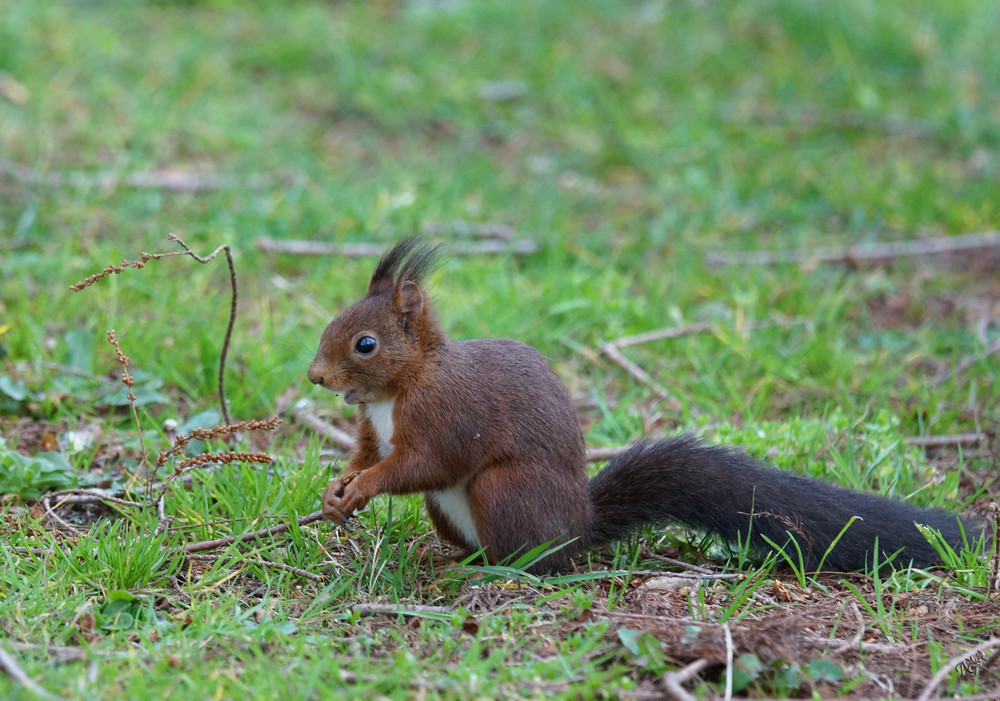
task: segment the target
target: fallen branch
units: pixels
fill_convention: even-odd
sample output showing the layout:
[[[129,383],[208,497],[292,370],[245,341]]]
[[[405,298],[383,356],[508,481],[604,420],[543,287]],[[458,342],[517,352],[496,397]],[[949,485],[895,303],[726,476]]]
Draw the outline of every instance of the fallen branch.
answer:
[[[110,503],[122,506],[143,508],[145,505],[139,502],[122,499],[102,490],[78,488],[76,489],[62,490],[50,493],[50,497],[61,497],[55,505],[56,508],[66,504],[79,504]]]
[[[968,433],[935,435],[906,437],[905,440],[906,444],[928,447],[969,444],[984,442],[990,438],[987,434],[980,432],[970,432]]]
[[[821,247],[783,251],[710,252],[705,256],[708,264],[714,266],[737,265],[769,265],[795,263],[849,263],[890,261],[898,258],[973,251],[1000,247],[1000,231],[985,232],[907,241],[880,243],[866,243],[853,245]]]
[[[236,178],[217,174],[161,170],[128,172],[100,171],[91,173],[81,172],[71,172],[64,175],[52,173],[44,175],[27,166],[0,158],[0,172],[21,183],[57,188],[65,186],[110,189],[120,186],[142,189],[157,189],[173,192],[200,193],[240,185],[252,188],[266,187],[276,182],[278,177],[264,175],[253,175],[239,183]]]
[[[257,243],[257,249],[270,254],[280,253],[298,255],[327,255],[345,257],[379,257],[386,251],[385,245],[365,243],[347,243],[339,244],[322,241],[300,240],[277,240],[262,236]],[[508,241],[492,239],[472,242],[455,242],[447,245],[448,252],[453,255],[479,255],[502,254],[526,255],[536,253],[539,249],[538,243],[529,237],[515,241]]]

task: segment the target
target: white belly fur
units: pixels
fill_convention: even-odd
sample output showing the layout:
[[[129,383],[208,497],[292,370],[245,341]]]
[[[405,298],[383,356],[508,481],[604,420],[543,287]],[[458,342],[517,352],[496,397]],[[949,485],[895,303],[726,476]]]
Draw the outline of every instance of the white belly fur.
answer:
[[[365,404],[365,415],[371,423],[379,440],[379,454],[382,460],[392,453],[394,448],[391,442],[394,430],[392,413],[394,405],[394,399],[382,402]]]
[[[444,516],[464,538],[470,547],[479,547],[479,540],[469,507],[465,485],[458,485],[450,489],[428,492],[427,496],[433,501]],[[367,418],[371,423],[379,440],[379,455],[383,459],[389,456],[395,449],[391,441],[394,429],[392,412],[394,407],[394,399],[383,402],[365,404],[364,410]]]

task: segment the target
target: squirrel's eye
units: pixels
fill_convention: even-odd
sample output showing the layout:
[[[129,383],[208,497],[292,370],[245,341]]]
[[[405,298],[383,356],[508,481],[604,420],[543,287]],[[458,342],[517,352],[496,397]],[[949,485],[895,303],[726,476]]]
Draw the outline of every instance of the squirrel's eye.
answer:
[[[355,344],[355,351],[361,354],[370,354],[376,349],[377,343],[376,339],[370,336],[363,336],[357,340]]]

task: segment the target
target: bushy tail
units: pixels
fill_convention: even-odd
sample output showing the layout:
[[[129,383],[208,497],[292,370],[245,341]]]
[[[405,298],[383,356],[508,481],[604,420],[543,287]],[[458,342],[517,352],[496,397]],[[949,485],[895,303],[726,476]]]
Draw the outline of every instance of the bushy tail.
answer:
[[[587,546],[594,547],[620,540],[643,526],[678,523],[713,533],[732,543],[748,540],[758,551],[770,548],[764,537],[783,547],[794,536],[809,568],[816,568],[822,559],[824,569],[848,571],[870,567],[876,538],[880,547],[879,561],[901,549],[895,564],[927,567],[941,559],[913,523],[920,523],[938,530],[956,550],[963,541],[957,516],[854,491],[769,468],[733,449],[703,445],[693,435],[652,443],[639,443],[613,459],[588,485],[595,518],[588,534]],[[824,560],[824,555],[853,515],[858,517]],[[982,525],[963,522],[970,541],[981,533]]]

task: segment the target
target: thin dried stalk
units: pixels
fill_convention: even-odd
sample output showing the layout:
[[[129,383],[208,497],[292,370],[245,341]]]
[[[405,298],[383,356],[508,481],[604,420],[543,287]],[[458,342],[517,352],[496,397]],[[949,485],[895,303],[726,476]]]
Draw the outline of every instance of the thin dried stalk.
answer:
[[[267,431],[272,430],[282,423],[281,419],[273,417],[267,420],[243,421],[235,424],[221,425],[206,429],[193,429],[188,436],[180,435],[175,437],[170,448],[160,452],[155,462],[156,469],[165,466],[170,458],[180,456],[191,439],[204,440],[217,439],[243,430],[252,431]],[[262,464],[272,464],[272,458],[263,452],[229,451],[225,452],[203,452],[197,455],[180,460],[174,467],[172,474],[167,478],[158,493],[152,498],[150,503],[158,503],[166,494],[175,480],[192,469],[211,464],[229,464],[235,462],[248,462]],[[148,487],[147,494],[152,490]]]
[[[172,232],[167,238],[177,243],[184,249],[186,253],[199,262],[205,264],[213,260],[220,251],[224,251],[230,272],[231,292],[231,300],[230,315],[220,357],[219,367],[218,388],[223,417],[226,424],[233,424],[227,406],[224,381],[226,359],[234,326],[237,309],[237,279],[232,254],[229,245],[219,246],[215,251],[204,257],[195,254],[189,246]]]
[[[221,252],[225,252],[230,274],[231,290],[231,299],[230,314],[219,362],[218,385],[219,398],[225,423],[233,424],[228,408],[225,391],[225,367],[237,310],[237,279],[231,251],[229,244],[220,246],[208,256],[199,256],[179,237],[172,233],[167,237],[182,247],[183,251],[150,254],[143,252],[138,260],[130,262],[124,259],[119,265],[110,264],[101,272],[90,276],[70,287],[74,291],[79,291],[112,274],[119,274],[128,268],[142,269],[148,261],[168,257],[187,255],[203,264],[210,262]]]

